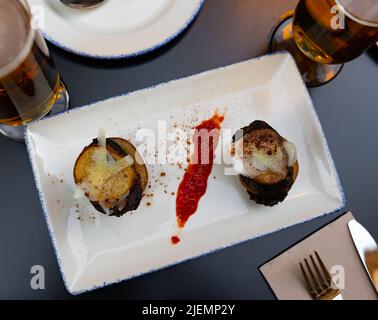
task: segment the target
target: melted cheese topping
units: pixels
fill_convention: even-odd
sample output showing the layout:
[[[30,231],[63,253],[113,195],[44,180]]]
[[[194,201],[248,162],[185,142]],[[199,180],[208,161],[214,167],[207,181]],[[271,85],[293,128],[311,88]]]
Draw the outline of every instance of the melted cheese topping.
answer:
[[[103,192],[103,187],[108,180],[113,177],[126,168],[132,166],[134,162],[133,158],[129,155],[117,161],[110,155],[106,149],[101,147],[97,149],[93,152],[92,158],[92,162],[90,166],[90,170],[87,171],[86,179],[81,182],[80,187],[88,196],[92,201],[96,201],[99,197],[100,193]]]
[[[281,176],[284,178],[286,176],[288,168],[293,166],[297,162],[296,148],[294,144],[286,140],[282,141],[281,137],[271,130],[267,129],[256,131],[254,131],[246,135],[242,138],[235,142],[233,152],[234,169],[239,173],[250,178],[255,178],[267,172],[272,172]]]

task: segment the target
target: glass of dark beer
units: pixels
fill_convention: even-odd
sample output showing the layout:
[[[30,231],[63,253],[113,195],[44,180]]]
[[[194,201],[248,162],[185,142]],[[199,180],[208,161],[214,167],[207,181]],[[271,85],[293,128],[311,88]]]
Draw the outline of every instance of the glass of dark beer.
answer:
[[[322,85],[334,79],[341,70],[344,64],[358,57],[378,41],[378,0],[300,0],[295,11],[287,13],[274,30],[271,39],[270,48],[271,52],[284,50],[290,52],[296,61],[305,82],[310,87]]]
[[[24,126],[33,121],[41,119],[48,114],[58,113],[68,108],[69,99],[67,91],[59,75],[51,58],[46,44],[39,31],[35,29],[30,11],[26,0],[0,0],[0,32],[1,36],[0,45],[0,133],[10,138],[21,141],[24,139]]]

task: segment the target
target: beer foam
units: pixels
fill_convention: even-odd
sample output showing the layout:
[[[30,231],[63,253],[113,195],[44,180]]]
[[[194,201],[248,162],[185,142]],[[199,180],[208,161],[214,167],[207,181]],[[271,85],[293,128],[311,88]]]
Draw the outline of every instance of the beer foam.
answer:
[[[362,25],[370,27],[378,27],[378,0],[365,0],[365,2],[360,1],[356,2],[353,0],[336,0],[336,4],[338,5],[340,9],[347,17],[356,22]]]
[[[30,27],[29,15],[27,11],[19,1],[0,1],[0,77],[4,77],[13,71],[24,61],[31,50],[34,41],[35,31]]]

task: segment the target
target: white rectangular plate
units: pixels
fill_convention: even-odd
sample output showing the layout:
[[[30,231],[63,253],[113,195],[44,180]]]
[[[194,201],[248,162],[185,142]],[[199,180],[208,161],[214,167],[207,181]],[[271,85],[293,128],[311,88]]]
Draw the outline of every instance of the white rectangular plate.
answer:
[[[38,190],[65,284],[69,292],[77,294],[146,273],[302,222],[336,211],[345,205],[344,197],[327,144],[308,92],[301,79],[293,59],[287,54],[281,53],[244,62],[100,102],[31,124],[26,131],[27,144]],[[208,191],[201,201],[197,212],[189,221],[181,237],[181,243],[175,246],[170,243],[170,238],[176,230],[175,197],[171,193],[176,191],[184,171],[175,165],[148,166],[152,197],[144,198],[138,210],[133,214],[118,218],[97,214],[86,198],[75,200],[73,196],[75,186],[72,175],[74,163],[80,152],[97,134],[99,128],[104,128],[108,136],[120,136],[136,144],[135,133],[138,128],[149,128],[156,131],[158,121],[167,121],[169,127],[192,127],[211,116],[216,109],[226,114],[224,128],[238,129],[258,119],[267,121],[283,136],[297,145],[300,168],[299,176],[288,197],[283,203],[273,208],[260,206],[249,200],[246,193],[240,185],[236,176],[226,176],[222,165],[216,165],[209,181]],[[166,172],[166,177],[161,177],[160,172]]]

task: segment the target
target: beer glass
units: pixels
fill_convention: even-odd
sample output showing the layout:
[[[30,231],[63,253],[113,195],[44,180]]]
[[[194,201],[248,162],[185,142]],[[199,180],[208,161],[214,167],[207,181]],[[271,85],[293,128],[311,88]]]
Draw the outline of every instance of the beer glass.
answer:
[[[308,86],[319,86],[335,78],[342,68],[343,64],[356,58],[378,41],[378,0],[300,0],[295,11],[287,13],[271,35],[270,51],[280,51],[285,50],[290,52],[296,61],[304,80]]]
[[[26,0],[0,0],[0,33],[1,37],[0,44],[0,133],[12,139],[22,141],[24,134],[24,126],[32,121],[40,119],[46,115],[58,113],[67,109],[69,101],[68,93],[60,77],[50,56],[49,51],[44,40],[40,34],[33,26],[33,19]]]

